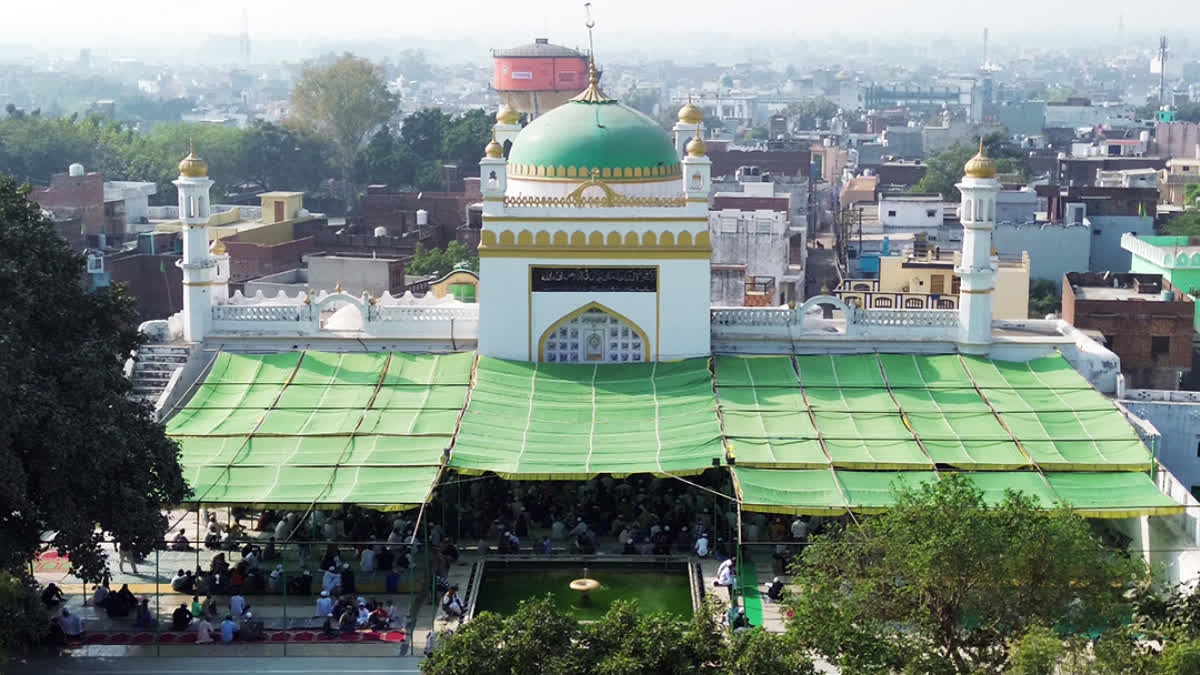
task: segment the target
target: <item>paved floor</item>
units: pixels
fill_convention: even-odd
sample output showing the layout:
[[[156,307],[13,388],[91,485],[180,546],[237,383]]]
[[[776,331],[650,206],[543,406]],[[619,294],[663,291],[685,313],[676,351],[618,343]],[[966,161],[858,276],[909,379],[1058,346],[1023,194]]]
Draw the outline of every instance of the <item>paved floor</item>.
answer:
[[[286,658],[243,656],[236,658],[187,656],[183,657],[121,657],[117,658],[65,657],[57,659],[38,659],[23,663],[11,662],[6,667],[5,673],[12,675],[54,674],[59,675],[80,675],[98,673],[121,673],[125,675],[211,675],[218,673],[225,675],[296,675],[322,673],[336,673],[340,675],[415,674],[420,672],[419,664],[423,659],[415,657],[326,657]]]

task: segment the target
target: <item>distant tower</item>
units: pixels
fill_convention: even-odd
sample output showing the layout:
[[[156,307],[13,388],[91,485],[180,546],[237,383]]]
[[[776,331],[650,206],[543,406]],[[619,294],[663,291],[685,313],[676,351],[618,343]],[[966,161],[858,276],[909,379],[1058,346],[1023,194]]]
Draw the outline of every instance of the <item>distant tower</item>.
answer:
[[[964,353],[986,353],[990,347],[996,270],[992,260],[992,233],[995,225],[997,196],[1002,187],[996,177],[996,163],[985,155],[981,138],[978,153],[965,164],[963,180],[956,186],[961,193],[960,218],[963,228],[962,254],[960,264],[954,271],[962,279],[959,300],[959,346]]]
[[[207,176],[208,165],[189,148],[189,154],[178,164],[179,178],[173,182],[178,192],[179,216],[183,232],[183,258],[178,264],[182,270],[184,290],[183,298],[184,338],[190,342],[201,342],[211,326],[213,284],[216,280],[217,262],[210,254],[207,226],[210,218],[209,190],[213,182]]]
[[[1159,92],[1159,107],[1168,105],[1165,96],[1165,84],[1167,65],[1167,39],[1165,35],[1160,37],[1159,54],[1159,67],[1160,71]]]
[[[243,65],[250,65],[251,47],[248,25],[248,12],[247,8],[243,7],[242,12],[242,31],[240,37],[240,49]]]
[[[989,30],[986,26],[983,30],[983,53],[982,66],[986,67],[988,64]]]

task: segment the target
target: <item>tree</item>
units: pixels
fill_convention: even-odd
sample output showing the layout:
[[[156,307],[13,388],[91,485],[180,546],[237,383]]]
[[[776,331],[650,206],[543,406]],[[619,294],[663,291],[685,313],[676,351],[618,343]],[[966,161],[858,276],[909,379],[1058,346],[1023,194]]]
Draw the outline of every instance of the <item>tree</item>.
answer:
[[[769,633],[758,628],[730,637],[716,618],[721,612],[711,597],[688,621],[671,614],[639,614],[636,601],[618,601],[599,620],[582,626],[546,597],[522,602],[513,614],[502,617],[485,611],[443,641],[421,668],[426,675],[508,675],[512,673],[529,673],[585,675],[623,675],[627,673],[654,673],[658,675],[680,675],[698,673],[729,673],[733,675],[812,675],[815,671],[811,662],[782,635]]]
[[[135,301],[119,287],[85,291],[80,283],[85,265],[11,179],[0,175],[0,294],[6,305],[0,316],[0,404],[6,412],[0,419],[0,462],[6,476],[0,488],[0,569],[18,571],[40,551],[42,534],[53,533],[49,546],[70,557],[74,575],[85,580],[99,580],[107,569],[97,526],[136,555],[146,555],[162,542],[167,523],[160,507],[181,502],[188,494],[178,461],[179,447],[165,436],[162,425],[153,421],[146,405],[129,400],[131,385],[123,373],[124,361],[145,339],[137,330]]]
[[[241,144],[244,155],[243,163],[245,174],[243,178],[257,183],[267,190],[285,189],[290,190],[314,190],[328,175],[328,147],[323,141],[304,131],[265,122],[256,122],[245,131]]]
[[[476,109],[467,112],[448,121],[443,133],[442,140],[441,157],[457,163],[465,173],[478,169],[478,163],[491,136],[494,119],[486,110]]]
[[[827,127],[831,118],[836,114],[839,108],[836,103],[826,98],[820,97],[797,103],[789,104],[782,113],[793,122],[795,126],[801,129],[814,129]]]
[[[799,591],[788,600],[794,615],[787,627],[801,645],[822,654],[844,669],[867,672],[998,673],[1007,665],[1009,641],[1025,634],[1032,625],[1087,628],[1115,625],[1121,608],[1126,606],[1121,597],[1124,582],[1144,570],[1139,561],[1103,549],[1093,535],[1086,520],[1062,506],[1047,511],[1025,494],[1008,491],[999,503],[989,504],[982,491],[961,473],[949,473],[934,481],[896,491],[896,504],[888,513],[812,541],[793,567],[793,583]]]
[[[369,135],[389,120],[396,110],[396,101],[388,89],[383,70],[366,60],[346,53],[327,66],[311,65],[305,67],[292,92],[293,119],[296,124],[327,140],[333,146],[338,166],[341,168],[347,206],[353,201],[350,177],[358,151]]]
[[[7,655],[22,651],[39,640],[45,625],[45,611],[41,603],[33,578],[25,571],[15,573],[7,570],[0,570],[0,667],[4,664]]]
[[[1200,207],[1200,183],[1192,183],[1185,186],[1185,206],[1188,208],[1195,208]]]
[[[1200,209],[1190,209],[1171,219],[1164,225],[1163,230],[1166,234],[1176,236],[1195,237],[1200,236]]]
[[[416,157],[423,159],[441,159],[441,153],[444,148],[443,142],[445,131],[449,125],[451,117],[438,108],[426,108],[406,116],[402,122],[401,131],[402,137]]]
[[[1043,319],[1046,315],[1059,312],[1061,308],[1061,297],[1057,285],[1053,280],[1045,279],[1035,279],[1030,282],[1028,312],[1030,318]]]
[[[926,162],[926,175],[909,191],[925,193],[940,193],[946,201],[958,201],[961,197],[955,185],[963,179],[965,163],[978,151],[977,146],[957,143],[954,145],[929,157]],[[1002,132],[995,132],[984,137],[985,153],[996,162],[997,170],[1005,173],[1019,171],[1021,167],[1021,151],[1016,145],[1009,142]]]
[[[414,251],[413,258],[405,266],[406,273],[419,275],[430,274],[445,274],[454,269],[456,265],[463,264],[465,268],[478,273],[479,265],[479,257],[471,256],[467,248],[459,242],[455,241],[449,243],[445,249],[426,249],[422,244],[418,243]]]

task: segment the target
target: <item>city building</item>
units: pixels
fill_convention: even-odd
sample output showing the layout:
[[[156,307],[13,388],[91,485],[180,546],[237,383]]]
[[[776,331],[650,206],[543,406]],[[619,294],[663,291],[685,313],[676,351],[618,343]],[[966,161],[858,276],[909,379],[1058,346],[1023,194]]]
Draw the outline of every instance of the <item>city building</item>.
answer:
[[[943,197],[939,194],[902,193],[882,195],[878,203],[878,219],[883,228],[897,228],[936,229],[941,226],[944,220]]]
[[[76,163],[69,166],[68,172],[52,175],[49,187],[33,189],[29,199],[51,213],[81,220],[80,234],[95,237],[102,234],[107,242],[118,244],[149,229],[148,198],[156,193],[156,185],[152,182],[120,181],[106,181],[100,172],[85,172],[83,165]],[[98,247],[105,248],[103,243]]]
[[[1120,357],[1121,369],[1127,387],[1147,389],[1176,389],[1191,371],[1193,358],[1193,323],[1195,319],[1195,307],[1191,297],[1178,291],[1161,274],[1111,273],[1073,273],[1066,274],[1062,287],[1062,317],[1078,329],[1102,333],[1105,345]]]
[[[1173,158],[1167,161],[1166,168],[1158,172],[1158,180],[1157,185],[1161,203],[1179,206],[1198,206],[1194,204],[1188,204],[1186,200],[1186,193],[1189,185],[1200,183],[1200,156],[1193,158]]]
[[[1191,296],[1195,302],[1200,292],[1200,241],[1193,238],[1174,236],[1161,236],[1125,234],[1121,239],[1121,247],[1131,254],[1131,263],[1128,268],[1132,273],[1141,274],[1161,275],[1172,287]],[[1200,318],[1195,327],[1200,333]]]

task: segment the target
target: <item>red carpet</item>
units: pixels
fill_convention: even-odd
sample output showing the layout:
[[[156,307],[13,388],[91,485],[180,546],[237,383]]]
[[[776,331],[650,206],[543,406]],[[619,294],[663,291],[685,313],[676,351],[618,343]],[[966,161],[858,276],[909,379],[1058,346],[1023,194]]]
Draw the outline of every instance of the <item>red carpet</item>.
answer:
[[[363,643],[376,642],[404,642],[406,638],[404,631],[400,630],[384,632],[370,631],[361,631],[342,634],[337,637],[330,637],[318,631],[306,630],[292,630],[288,631],[265,631],[262,642],[278,643],[289,642],[359,642]],[[71,644],[106,645],[145,645],[154,644],[156,634],[148,632],[129,633],[125,632],[92,632],[85,635],[83,639],[71,641]],[[158,642],[162,644],[194,644],[196,637],[194,632],[177,633],[173,632],[158,633]]]

